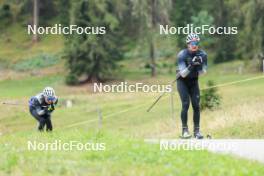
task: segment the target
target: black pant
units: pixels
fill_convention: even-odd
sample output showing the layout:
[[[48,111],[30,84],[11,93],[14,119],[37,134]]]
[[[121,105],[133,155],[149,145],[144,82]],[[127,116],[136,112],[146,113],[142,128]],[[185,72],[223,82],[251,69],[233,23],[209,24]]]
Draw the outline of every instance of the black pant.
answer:
[[[200,100],[200,93],[198,81],[198,78],[179,78],[177,81],[177,87],[181,100],[182,104],[181,117],[182,123],[182,127],[187,127],[188,115],[188,111],[190,103],[190,99],[192,104],[193,110],[193,117],[194,127],[199,127],[200,121],[200,108],[199,104]]]
[[[50,114],[44,114],[40,116],[39,114],[38,116],[36,109],[32,108],[30,108],[30,112],[33,117],[39,122],[38,130],[40,131],[44,131],[43,130],[46,124],[46,131],[52,131],[53,127],[52,126],[51,118]]]

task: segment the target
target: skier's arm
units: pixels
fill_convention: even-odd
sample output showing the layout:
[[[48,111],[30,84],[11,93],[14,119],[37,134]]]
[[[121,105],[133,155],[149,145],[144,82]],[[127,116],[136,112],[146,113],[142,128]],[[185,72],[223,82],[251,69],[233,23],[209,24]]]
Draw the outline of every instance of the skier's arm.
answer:
[[[44,110],[40,102],[40,100],[38,94],[37,96],[31,97],[29,101],[29,106],[35,109],[37,114],[40,116],[45,114],[45,108]]]
[[[39,116],[40,114],[40,116],[45,114],[45,110],[38,108],[37,107],[36,111]]]
[[[203,59],[201,70],[199,70],[199,75],[206,74],[207,72],[207,55],[206,54],[201,58],[203,58],[202,61]]]
[[[182,53],[183,52],[180,52],[177,57],[178,57],[178,65],[179,73],[181,76],[181,77],[185,78],[190,72],[189,68],[187,67],[185,62],[184,59],[185,59]]]
[[[58,101],[58,100],[57,96],[56,99],[54,103],[54,105],[57,105]]]
[[[40,116],[45,114],[45,111],[41,106],[39,102],[35,97],[33,100],[33,105],[35,108],[38,115],[40,115]]]

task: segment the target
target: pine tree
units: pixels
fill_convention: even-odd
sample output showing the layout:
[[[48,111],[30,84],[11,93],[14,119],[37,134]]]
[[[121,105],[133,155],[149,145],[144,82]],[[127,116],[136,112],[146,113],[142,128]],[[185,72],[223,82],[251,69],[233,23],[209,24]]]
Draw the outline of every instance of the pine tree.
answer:
[[[70,15],[71,5],[71,1],[67,0],[59,0],[59,6],[58,4],[59,11],[60,23],[64,26],[69,26],[70,22]]]
[[[66,81],[70,84],[78,83],[78,78],[81,76],[86,76],[85,82],[94,82],[103,81],[111,76],[113,71],[117,68],[117,61],[121,59],[123,55],[122,44],[122,28],[120,25],[121,18],[117,14],[117,3],[122,3],[117,0],[116,1],[104,0],[97,1],[98,0],[82,0],[76,4],[74,12],[73,23],[80,27],[105,27],[106,34],[90,35],[83,34],[79,35],[76,34],[69,37],[66,45],[67,57],[66,57],[70,71]]]
[[[216,54],[214,62],[217,63],[233,60],[235,57],[235,53],[236,45],[235,36],[229,35],[218,35],[217,43],[216,48]],[[215,13],[216,13],[216,26],[226,27],[231,26],[232,26],[232,20],[231,20],[229,7],[225,1],[223,0],[217,0],[216,3],[216,4],[219,8],[218,9]]]
[[[171,18],[174,25],[178,27],[183,27],[187,25],[187,24],[191,24],[191,18],[197,15],[201,10],[202,2],[198,1],[200,2],[198,4],[197,0],[189,0],[185,1],[181,0],[173,0],[171,15]],[[177,45],[181,48],[185,46],[185,37],[187,36],[180,34],[177,38]]]
[[[171,0],[162,0],[164,1],[156,0],[134,0],[136,1],[132,1],[134,9],[134,16],[139,19],[139,31],[140,35],[139,36],[147,41],[149,47],[150,65],[151,71],[151,75],[152,77],[156,76],[157,72],[156,67],[156,38],[158,26],[161,24],[168,24],[169,20],[169,11],[171,4]]]

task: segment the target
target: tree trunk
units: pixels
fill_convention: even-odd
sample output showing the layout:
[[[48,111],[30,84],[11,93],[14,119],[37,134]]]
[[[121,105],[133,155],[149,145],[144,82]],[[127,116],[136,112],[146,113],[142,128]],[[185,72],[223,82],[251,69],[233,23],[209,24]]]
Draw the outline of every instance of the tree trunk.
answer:
[[[261,51],[261,53],[259,53],[258,57],[259,55],[259,70],[264,73],[264,55]]]
[[[98,72],[100,69],[100,57],[99,59],[98,55],[94,54],[95,62],[94,66],[91,71],[88,75],[88,82],[94,83],[97,82],[102,82],[102,80],[99,75]]]
[[[33,27],[34,25],[37,29],[38,26],[38,22],[39,16],[38,12],[39,14],[39,7],[38,0],[33,0]],[[32,39],[33,43],[39,42],[38,41],[38,34],[36,33],[35,35],[34,33]]]
[[[155,54],[155,45],[153,39],[151,39],[150,44],[150,51],[151,65],[151,76],[154,77],[155,77],[157,73],[156,72]]]
[[[157,75],[156,71],[155,54],[156,50],[155,52],[155,43],[154,38],[155,34],[156,20],[156,0],[152,0],[151,3],[151,13],[152,27],[151,25],[153,32],[152,31],[150,35],[151,35],[150,44],[150,51],[151,67],[151,76],[154,77]]]

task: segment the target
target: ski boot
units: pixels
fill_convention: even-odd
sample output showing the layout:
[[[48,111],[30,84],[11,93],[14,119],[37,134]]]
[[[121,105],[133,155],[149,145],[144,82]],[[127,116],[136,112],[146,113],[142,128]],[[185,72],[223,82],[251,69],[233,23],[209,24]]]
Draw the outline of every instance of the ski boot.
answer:
[[[199,139],[203,139],[204,138],[202,134],[200,132],[200,128],[199,127],[195,127],[194,130],[194,138]]]
[[[182,135],[179,137],[182,139],[188,139],[192,137],[190,133],[189,132],[188,127],[183,127],[182,130]]]

